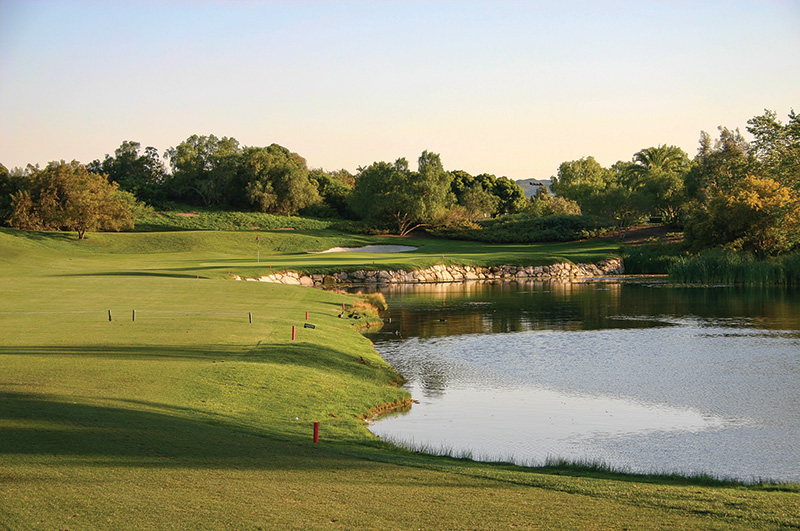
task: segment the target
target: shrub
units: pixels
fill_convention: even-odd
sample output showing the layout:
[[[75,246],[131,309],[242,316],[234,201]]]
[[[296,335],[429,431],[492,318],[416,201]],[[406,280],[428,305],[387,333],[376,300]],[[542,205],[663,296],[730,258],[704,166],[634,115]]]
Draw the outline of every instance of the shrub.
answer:
[[[282,216],[257,212],[249,212],[197,209],[185,212],[174,211],[164,212],[151,212],[141,217],[136,220],[136,230],[142,232],[151,232],[189,230],[211,230],[234,231],[252,230],[256,227],[262,230],[271,230],[283,228],[289,228],[301,230],[314,230],[328,228],[332,222],[323,220],[290,216]]]
[[[559,215],[543,217],[531,217],[524,214],[504,216],[494,219],[479,222],[477,229],[466,226],[460,226],[435,229],[432,233],[439,236],[455,239],[481,241],[493,243],[524,243],[570,241],[589,238],[601,235],[612,229],[609,225],[590,216],[574,215]]]
[[[686,255],[685,244],[669,244],[653,243],[639,246],[625,248],[623,256],[626,272],[630,274],[668,274],[673,265],[682,257]]]

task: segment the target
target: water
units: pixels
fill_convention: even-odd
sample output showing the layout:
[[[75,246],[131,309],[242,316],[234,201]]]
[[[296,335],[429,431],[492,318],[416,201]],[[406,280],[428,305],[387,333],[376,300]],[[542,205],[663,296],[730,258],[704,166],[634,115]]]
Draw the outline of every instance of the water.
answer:
[[[702,473],[747,481],[772,480],[800,483],[800,292],[777,289],[711,288],[674,288],[659,284],[564,284],[528,283],[397,286],[384,289],[390,306],[383,331],[370,336],[381,355],[408,379],[407,388],[418,402],[409,412],[379,420],[370,429],[381,437],[407,445],[485,460],[500,460],[535,465],[552,458],[599,462],[628,471]]]

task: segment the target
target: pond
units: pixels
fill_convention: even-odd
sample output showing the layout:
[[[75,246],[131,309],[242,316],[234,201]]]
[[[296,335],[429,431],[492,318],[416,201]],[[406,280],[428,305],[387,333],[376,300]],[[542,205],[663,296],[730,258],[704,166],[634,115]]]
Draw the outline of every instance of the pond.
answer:
[[[407,387],[416,401],[410,411],[374,422],[370,430],[384,439],[430,452],[538,466],[553,458],[602,464],[625,471],[704,474],[747,481],[800,481],[800,292],[785,289],[712,287],[673,287],[657,282],[585,283],[581,284],[529,282],[475,283],[390,286],[382,289],[389,303],[384,329],[369,336],[379,353],[408,380]]]

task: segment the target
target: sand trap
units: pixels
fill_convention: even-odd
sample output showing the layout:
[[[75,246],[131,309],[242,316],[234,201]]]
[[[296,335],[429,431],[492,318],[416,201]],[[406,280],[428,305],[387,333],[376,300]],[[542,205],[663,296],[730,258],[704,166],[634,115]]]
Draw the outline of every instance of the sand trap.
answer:
[[[335,247],[324,251],[316,252],[311,252],[311,254],[315,254],[339,252],[350,252],[373,253],[391,253],[415,251],[419,248],[413,246],[393,245],[368,245],[363,247],[355,248]]]

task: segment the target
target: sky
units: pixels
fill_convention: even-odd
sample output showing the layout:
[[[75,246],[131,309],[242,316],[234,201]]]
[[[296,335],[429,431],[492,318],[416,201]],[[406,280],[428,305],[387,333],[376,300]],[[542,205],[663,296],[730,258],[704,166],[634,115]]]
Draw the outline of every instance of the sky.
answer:
[[[676,145],[694,157],[702,130],[717,136],[717,126],[745,129],[747,120],[770,108],[784,123],[791,109],[800,112],[800,0],[708,1],[338,1],[150,1],[0,0],[0,162],[9,168],[64,159],[87,163],[113,153],[125,139],[156,147],[161,153],[194,134],[235,137],[244,147],[280,144],[306,158],[311,168],[356,170],[359,166],[406,157],[413,167],[422,150],[439,153],[446,169],[507,176],[515,180],[555,176],[560,163],[592,155],[606,167],[652,145]]]

